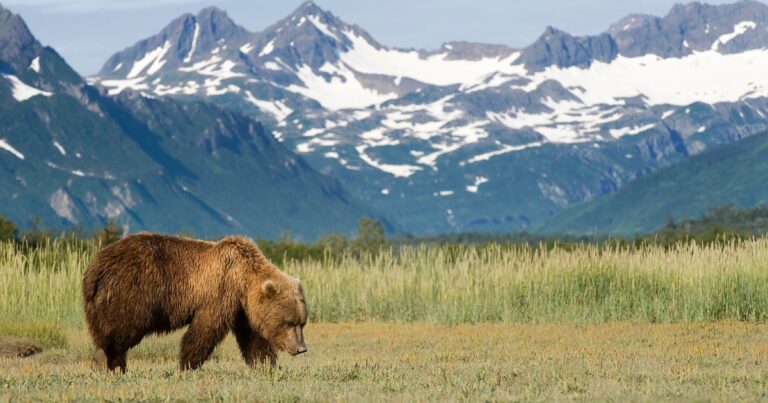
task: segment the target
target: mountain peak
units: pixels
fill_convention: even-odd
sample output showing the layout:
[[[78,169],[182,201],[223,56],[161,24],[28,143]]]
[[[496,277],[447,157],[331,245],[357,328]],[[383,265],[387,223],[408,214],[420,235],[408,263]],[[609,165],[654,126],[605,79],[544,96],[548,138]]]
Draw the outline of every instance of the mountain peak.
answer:
[[[42,47],[30,31],[23,19],[9,10],[4,8],[0,4],[0,59],[12,65],[17,69],[23,69],[28,66],[33,57],[37,56]]]
[[[0,3],[0,32],[7,35],[11,33],[20,38],[30,39],[34,40],[33,36],[23,19],[18,15],[5,8]],[[1,38],[5,40],[5,37]]]
[[[300,18],[315,17],[319,18],[321,20],[335,20],[336,18],[332,13],[322,8],[312,1],[305,1],[286,18],[287,20],[292,21],[299,20]]]
[[[542,37],[544,37],[548,35],[560,35],[564,34],[568,35],[566,32],[559,29],[551,25],[548,25],[545,29],[544,34],[543,32]]]
[[[228,15],[226,11],[216,6],[210,6],[200,10],[197,15],[197,18],[202,18],[212,16],[224,16],[228,17]]]
[[[212,53],[217,53],[216,49],[237,48],[251,36],[250,32],[235,23],[224,10],[217,7],[208,7],[199,11],[197,15],[187,14],[183,15],[173,21],[157,35],[143,40],[115,55],[107,61],[100,74],[104,76],[123,76],[129,78],[133,78],[139,74],[133,68],[136,62],[142,60],[155,60],[155,65],[159,67],[152,71],[157,72],[161,68],[176,68],[190,63],[201,58],[210,58]]]
[[[224,25],[230,27],[238,25],[231,18],[226,11],[215,6],[210,6],[199,11],[195,18],[199,22],[206,24],[215,23],[219,25]]]
[[[702,3],[697,1],[686,3],[676,3],[672,8],[670,14],[678,13],[688,13],[692,11],[699,10],[706,5]]]
[[[317,5],[317,4],[310,0],[306,0],[300,5],[294,13],[310,14],[315,13],[319,11],[324,13],[324,10]]]
[[[368,35],[361,30],[344,22],[328,11],[321,8],[311,1],[305,1],[294,12],[262,32],[251,45],[252,49],[258,50],[249,54],[254,64],[259,64],[265,59],[279,58],[281,62],[294,67],[307,65],[314,69],[318,69],[326,63],[336,63],[340,49],[347,49],[351,44],[347,33],[352,32],[367,39],[371,43],[375,43]]]

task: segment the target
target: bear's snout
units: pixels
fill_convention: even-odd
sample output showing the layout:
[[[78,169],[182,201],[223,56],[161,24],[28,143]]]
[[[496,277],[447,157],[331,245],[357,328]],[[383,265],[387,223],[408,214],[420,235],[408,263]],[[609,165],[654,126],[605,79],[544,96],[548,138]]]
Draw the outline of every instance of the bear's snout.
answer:
[[[288,353],[293,356],[297,356],[305,353],[308,351],[306,346],[304,345],[300,345],[302,346],[299,346],[294,349],[287,349]]]
[[[289,329],[285,342],[284,346],[286,351],[291,355],[296,356],[307,352],[307,348],[304,340],[303,333],[301,326],[296,326]]]

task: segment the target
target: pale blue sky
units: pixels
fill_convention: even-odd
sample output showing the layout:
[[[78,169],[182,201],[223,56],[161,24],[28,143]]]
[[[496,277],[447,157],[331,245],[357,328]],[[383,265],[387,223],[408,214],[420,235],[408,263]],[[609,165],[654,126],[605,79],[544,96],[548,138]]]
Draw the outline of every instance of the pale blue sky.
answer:
[[[317,4],[348,22],[359,25],[384,45],[432,49],[447,41],[466,40],[522,47],[535,40],[548,24],[575,34],[592,34],[602,32],[612,23],[630,13],[665,15],[677,1],[670,0],[399,0],[316,0]],[[83,75],[95,74],[110,55],[160,30],[175,17],[187,12],[195,13],[204,6],[215,5],[226,10],[235,21],[251,31],[259,31],[288,14],[301,4],[300,0],[0,0],[4,6],[23,16],[34,33],[43,43],[54,47]],[[735,1],[710,0],[713,5]]]

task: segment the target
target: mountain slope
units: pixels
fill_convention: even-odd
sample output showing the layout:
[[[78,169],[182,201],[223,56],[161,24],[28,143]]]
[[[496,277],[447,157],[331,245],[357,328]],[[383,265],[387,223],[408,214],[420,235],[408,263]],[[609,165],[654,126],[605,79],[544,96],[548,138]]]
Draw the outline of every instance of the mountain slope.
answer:
[[[531,228],[572,205],[586,202],[617,190],[633,180],[701,152],[768,130],[768,78],[761,69],[768,61],[768,6],[758,2],[745,1],[715,6],[696,3],[674,7],[666,17],[630,16],[598,35],[577,37],[550,26],[533,44],[523,49],[468,43],[448,43],[434,51],[391,48],[379,43],[361,28],[345,22],[310,2],[303,3],[295,12],[261,32],[238,38],[206,39],[219,45],[209,51],[196,51],[186,60],[165,55],[164,44],[173,24],[157,37],[148,39],[110,59],[98,77],[91,78],[115,94],[131,87],[148,95],[203,100],[261,119],[279,140],[306,159],[314,169],[338,179],[356,197],[397,219],[405,230],[419,235],[459,231],[511,231]],[[186,43],[189,32],[169,42]]]
[[[567,210],[539,228],[542,232],[557,233],[588,234],[596,232],[627,235],[650,232],[662,227],[670,216],[676,220],[699,217],[712,207],[730,204],[740,207],[752,207],[768,202],[768,187],[764,186],[768,181],[768,133],[763,133],[692,157],[673,166],[634,181],[615,193],[596,200]]]
[[[45,227],[99,226],[111,218],[130,231],[143,230],[174,232],[185,230],[208,237],[234,233],[272,237],[284,230],[305,239],[330,231],[352,232],[360,216],[376,215],[373,211],[355,200],[336,181],[318,173],[249,118],[202,103],[180,103],[170,99],[151,99],[132,91],[126,91],[113,98],[86,84],[54,50],[43,46],[33,37],[20,17],[0,8],[0,176],[0,213],[24,226],[37,216]]]

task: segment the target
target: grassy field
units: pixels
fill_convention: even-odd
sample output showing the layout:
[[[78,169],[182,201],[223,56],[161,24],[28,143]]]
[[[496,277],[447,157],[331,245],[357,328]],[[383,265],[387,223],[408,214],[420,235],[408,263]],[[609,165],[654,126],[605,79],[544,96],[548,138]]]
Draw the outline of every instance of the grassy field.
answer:
[[[149,339],[129,354],[129,373],[124,376],[96,372],[89,363],[92,353],[81,314],[80,283],[82,272],[95,249],[56,243],[26,253],[8,244],[0,244],[0,344],[30,342],[43,346],[44,352],[25,359],[0,358],[0,400],[226,400],[239,399],[284,401],[307,400],[625,400],[768,400],[768,331],[768,239],[748,242],[706,246],[687,244],[669,250],[652,246],[630,249],[584,246],[573,249],[486,247],[418,247],[366,257],[288,263],[282,268],[303,280],[312,316],[306,332],[310,353],[296,358],[281,357],[281,367],[274,370],[249,370],[239,358],[232,340],[228,339],[200,372],[179,373],[176,368],[179,335]]]
[[[583,326],[546,324],[534,325],[497,324],[448,326],[416,324],[357,323],[353,324],[310,324],[306,330],[310,352],[297,358],[281,356],[278,370],[248,369],[239,357],[231,337],[219,348],[214,359],[197,372],[179,373],[176,368],[178,335],[150,339],[129,354],[129,372],[125,375],[112,375],[91,369],[88,337],[81,332],[70,332],[70,348],[54,349],[26,359],[0,360],[0,400],[99,400],[122,401],[128,400],[291,401],[382,401],[587,400],[713,400],[720,401],[765,400],[768,396],[768,326],[740,323],[694,324],[637,324],[619,323]]]

